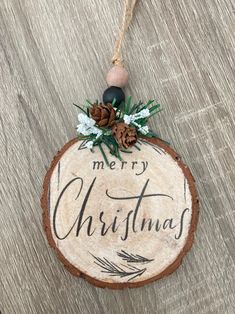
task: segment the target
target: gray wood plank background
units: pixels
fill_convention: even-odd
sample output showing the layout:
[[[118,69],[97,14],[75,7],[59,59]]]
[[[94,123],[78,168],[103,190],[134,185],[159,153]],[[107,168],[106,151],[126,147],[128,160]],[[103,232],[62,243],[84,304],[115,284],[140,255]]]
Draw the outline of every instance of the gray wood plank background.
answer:
[[[155,97],[165,109],[161,115],[152,119],[151,126],[181,154],[196,178],[201,204],[201,210],[195,245],[184,261],[183,265],[171,276],[142,288],[122,291],[103,290],[92,286],[83,280],[74,277],[66,271],[48,246],[42,227],[40,200],[43,178],[53,156],[64,143],[75,136],[77,113],[72,103],[82,103],[86,99],[100,99],[106,86],[105,76],[108,69],[122,11],[122,1],[98,0],[75,1],[51,0],[0,0],[0,137],[0,311],[5,314],[12,313],[140,313],[235,313],[235,99],[235,3],[231,0],[159,0],[139,1],[130,30],[126,37],[123,52],[131,80],[125,94],[133,95],[135,100],[147,100]]]

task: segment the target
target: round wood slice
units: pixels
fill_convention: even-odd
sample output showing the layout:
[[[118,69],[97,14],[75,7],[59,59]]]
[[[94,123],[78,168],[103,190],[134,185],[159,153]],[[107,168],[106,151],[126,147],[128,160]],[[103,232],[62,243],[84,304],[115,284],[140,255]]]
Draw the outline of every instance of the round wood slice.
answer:
[[[141,139],[138,143],[140,150],[133,147],[131,154],[122,153],[123,162],[110,155],[108,151],[104,148],[111,164],[107,166],[98,147],[93,153],[84,146],[84,142],[74,139],[65,145],[53,160],[50,168],[45,178],[43,195],[41,201],[43,211],[43,222],[49,243],[56,251],[60,260],[72,274],[83,277],[96,286],[113,288],[138,287],[163,277],[175,271],[181,263],[182,259],[192,245],[198,218],[198,200],[194,180],[188,167],[184,165],[179,156],[168,146],[159,139]]]

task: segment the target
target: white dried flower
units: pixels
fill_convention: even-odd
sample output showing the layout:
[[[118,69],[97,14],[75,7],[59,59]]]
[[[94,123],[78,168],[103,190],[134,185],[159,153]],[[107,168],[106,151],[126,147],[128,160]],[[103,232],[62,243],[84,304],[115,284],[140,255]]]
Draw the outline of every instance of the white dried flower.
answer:
[[[87,143],[86,141],[85,147],[89,148],[87,149],[92,149],[93,147],[93,141],[88,141]]]
[[[125,114],[123,118],[125,123],[129,125],[130,123],[134,121],[133,116],[134,115],[127,115]]]
[[[98,135],[95,137],[97,138],[102,135],[102,131],[99,128],[95,127],[95,120],[94,120],[90,118],[85,114],[84,113],[80,113],[79,115],[78,113],[78,119],[80,123],[80,124],[77,125],[77,132],[86,136],[89,135],[94,134]]]
[[[148,134],[149,130],[149,127],[148,126],[144,126],[142,127],[141,127],[137,130],[140,132],[145,135]]]
[[[84,124],[91,127],[95,125],[96,121],[91,118],[90,119],[87,115],[83,113],[79,113],[78,115],[78,119],[81,124]]]
[[[140,127],[141,129],[141,125],[135,122],[132,123],[139,129]]]
[[[149,109],[142,109],[141,111],[135,114],[134,113],[135,119],[136,120],[142,118],[148,117],[150,114],[150,113]]]
[[[149,109],[144,109],[139,112],[132,115],[127,115],[125,114],[123,118],[125,123],[129,125],[130,123],[134,123],[135,121],[136,120],[147,117],[151,114],[150,113]]]
[[[77,125],[77,132],[86,136],[87,135],[93,134],[92,133],[92,129],[86,125],[84,124],[81,124]]]
[[[102,131],[99,129],[95,127],[93,128],[95,128],[94,132],[96,132],[93,134],[96,134],[96,139],[102,135]]]

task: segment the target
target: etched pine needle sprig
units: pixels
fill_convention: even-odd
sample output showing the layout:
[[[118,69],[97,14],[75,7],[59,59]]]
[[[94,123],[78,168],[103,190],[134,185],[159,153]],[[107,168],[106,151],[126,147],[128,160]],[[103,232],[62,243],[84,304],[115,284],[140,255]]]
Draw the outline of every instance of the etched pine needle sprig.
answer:
[[[130,263],[148,263],[154,261],[154,259],[149,259],[140,255],[136,254],[127,253],[126,251],[122,250],[120,251],[122,252],[117,252],[117,255],[127,262]]]
[[[109,274],[111,276],[116,276],[122,278],[124,278],[129,277],[127,281],[130,281],[142,275],[146,270],[146,268],[139,268],[132,265],[123,265],[119,266],[115,263],[110,261],[106,258],[101,258],[97,257],[92,254],[91,254],[94,258],[95,259],[94,263],[100,267],[102,269],[101,272]]]

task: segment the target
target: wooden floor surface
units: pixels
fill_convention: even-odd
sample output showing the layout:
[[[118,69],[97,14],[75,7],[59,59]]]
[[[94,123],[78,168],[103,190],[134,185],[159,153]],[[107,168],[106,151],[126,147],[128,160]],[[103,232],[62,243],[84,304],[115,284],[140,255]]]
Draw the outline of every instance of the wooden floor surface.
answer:
[[[195,177],[200,198],[200,218],[195,243],[181,267],[171,276],[142,288],[122,291],[103,290],[92,286],[83,280],[74,277],[64,269],[48,245],[43,231],[40,201],[43,178],[54,155],[63,144],[76,135],[77,113],[73,103],[83,103],[85,99],[100,99],[106,86],[105,75],[110,66],[110,61],[122,10],[122,1],[98,0],[49,0],[0,0],[0,227],[0,310],[2,314],[20,313],[73,314],[123,313],[127,314],[164,313],[168,314],[235,313],[235,81],[235,3],[231,0],[139,0],[130,30],[126,37],[123,52],[130,79],[126,92],[136,100],[146,100],[154,98],[164,106],[164,111],[151,121],[152,128],[171,144],[191,169]]]

